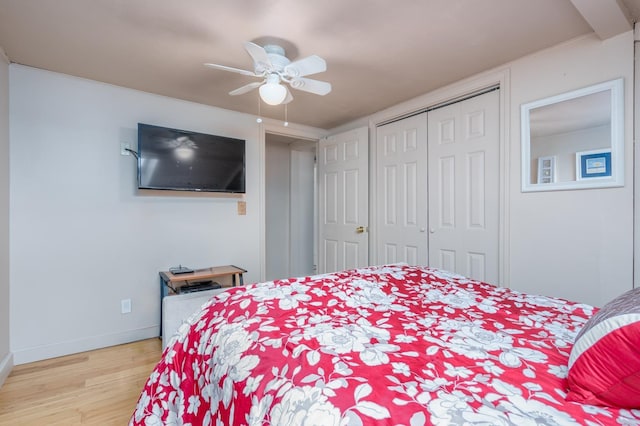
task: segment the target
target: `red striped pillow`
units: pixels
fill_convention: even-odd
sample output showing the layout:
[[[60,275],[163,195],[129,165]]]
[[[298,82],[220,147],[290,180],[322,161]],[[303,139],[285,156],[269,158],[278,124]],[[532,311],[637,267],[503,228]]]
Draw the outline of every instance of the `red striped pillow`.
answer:
[[[640,409],[640,287],[627,292],[605,305],[597,314],[590,318],[577,336],[571,352],[568,367],[568,380],[569,392],[566,400],[595,405],[600,405]]]

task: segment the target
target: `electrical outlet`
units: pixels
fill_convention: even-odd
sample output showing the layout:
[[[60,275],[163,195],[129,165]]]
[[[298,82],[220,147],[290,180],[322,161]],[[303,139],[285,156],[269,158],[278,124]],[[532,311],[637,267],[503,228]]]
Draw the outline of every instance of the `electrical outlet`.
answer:
[[[131,313],[132,308],[131,305],[131,299],[125,299],[121,300],[121,313],[124,314]]]
[[[130,144],[126,142],[121,142],[120,145],[120,154],[124,156],[129,156],[131,152],[127,151],[130,149]]]

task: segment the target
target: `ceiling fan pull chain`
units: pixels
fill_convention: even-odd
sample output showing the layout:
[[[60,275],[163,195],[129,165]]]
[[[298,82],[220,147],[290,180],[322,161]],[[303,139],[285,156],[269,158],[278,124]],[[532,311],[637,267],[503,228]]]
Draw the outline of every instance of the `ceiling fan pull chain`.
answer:
[[[262,123],[261,112],[261,99],[259,95],[258,97],[258,117],[256,121],[258,123]]]
[[[285,112],[285,117],[284,126],[287,127],[288,127],[289,124],[288,119],[288,104],[286,103],[284,104]]]

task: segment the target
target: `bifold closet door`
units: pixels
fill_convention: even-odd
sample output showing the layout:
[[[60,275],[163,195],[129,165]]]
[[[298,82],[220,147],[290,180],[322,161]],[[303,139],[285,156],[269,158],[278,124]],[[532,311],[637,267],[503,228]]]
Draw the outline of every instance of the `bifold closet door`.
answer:
[[[429,182],[428,186],[429,208],[429,265],[491,283],[498,283],[499,195],[499,90],[494,91],[428,112],[428,158]]]
[[[423,113],[378,127],[377,131],[376,182],[377,191],[376,204],[376,247],[378,264],[405,261],[413,265],[417,264],[426,265],[428,260],[426,226],[427,228],[427,113]]]

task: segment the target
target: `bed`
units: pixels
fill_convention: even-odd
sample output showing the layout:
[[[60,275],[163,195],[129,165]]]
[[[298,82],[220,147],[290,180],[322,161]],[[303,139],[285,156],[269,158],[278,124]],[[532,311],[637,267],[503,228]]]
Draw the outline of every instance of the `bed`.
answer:
[[[573,402],[568,397],[568,364],[576,336],[596,310],[593,306],[521,293],[434,269],[396,264],[254,284],[217,294],[183,324],[168,345],[142,391],[129,424],[250,425],[574,425],[640,424],[640,408]]]

